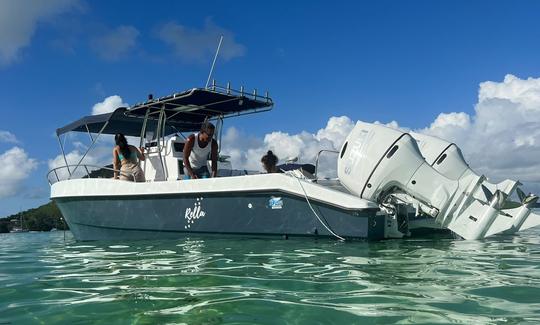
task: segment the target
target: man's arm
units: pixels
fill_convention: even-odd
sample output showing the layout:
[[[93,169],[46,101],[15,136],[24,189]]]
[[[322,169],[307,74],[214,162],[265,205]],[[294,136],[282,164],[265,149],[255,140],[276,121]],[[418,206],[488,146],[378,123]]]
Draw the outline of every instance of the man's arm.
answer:
[[[195,135],[190,135],[187,139],[184,146],[183,155],[184,153],[183,160],[183,164],[187,171],[189,176],[193,179],[196,179],[197,177],[194,173],[192,169],[189,161],[189,157],[191,153],[194,143],[195,139]]]
[[[211,177],[217,177],[217,169],[218,151],[218,147],[217,143],[213,138],[212,141],[211,154],[211,158],[212,170]]]

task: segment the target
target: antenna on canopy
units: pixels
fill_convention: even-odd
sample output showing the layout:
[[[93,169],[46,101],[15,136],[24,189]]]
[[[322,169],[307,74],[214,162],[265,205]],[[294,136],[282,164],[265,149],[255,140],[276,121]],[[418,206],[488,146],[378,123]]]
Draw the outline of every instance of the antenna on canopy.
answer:
[[[223,35],[221,35],[220,38],[218,46],[213,60],[209,75],[206,83],[205,88],[208,88],[209,83],[212,75],[215,64],[216,61],[218,56],[223,39]]]

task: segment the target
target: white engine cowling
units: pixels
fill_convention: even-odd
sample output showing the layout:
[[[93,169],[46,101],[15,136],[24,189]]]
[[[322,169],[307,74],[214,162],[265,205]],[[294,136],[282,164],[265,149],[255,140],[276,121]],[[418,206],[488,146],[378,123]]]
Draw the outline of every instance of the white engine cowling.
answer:
[[[421,153],[427,163],[443,175],[451,179],[456,180],[460,178],[464,173],[470,169],[464,158],[460,149],[454,144],[439,138],[422,134],[411,132],[410,135],[416,140]]]
[[[406,196],[408,201],[419,207],[424,213],[433,217],[442,226],[450,229],[466,239],[477,239],[511,229],[514,221],[511,216],[501,215],[499,212],[506,199],[506,194],[498,189],[489,199],[479,199],[486,178],[470,172],[457,146],[446,145],[448,162],[453,162],[457,164],[441,170],[456,180],[452,179],[440,173],[424,160],[416,141],[410,134],[376,124],[358,122],[342,146],[338,159],[338,176],[342,184],[351,192],[363,198],[384,204],[387,198],[393,195]],[[437,162],[440,158],[435,157],[433,161]],[[438,146],[443,147],[442,141]]]
[[[427,163],[443,175],[454,180],[460,180],[470,176],[478,176],[468,165],[465,160],[459,147],[455,144],[433,136],[411,132],[410,134],[416,139],[421,152]],[[520,202],[515,202],[507,201],[503,203],[501,215],[510,215],[514,220],[512,229],[507,232],[513,232],[523,230],[540,225],[540,215],[532,213],[532,208],[538,199],[536,195],[525,196],[518,187],[520,182],[507,179],[497,184],[493,184],[486,181],[482,183],[484,190],[479,198],[489,201],[492,199],[493,193],[499,191],[509,196],[516,190],[518,191]]]
[[[457,189],[456,183],[445,178],[428,165],[421,155],[415,141],[409,134],[380,125],[358,122],[341,149],[338,161],[338,176],[343,185],[352,192],[363,198],[383,203],[384,196],[400,190],[406,192],[419,201],[425,213],[435,218],[439,211],[444,208]]]

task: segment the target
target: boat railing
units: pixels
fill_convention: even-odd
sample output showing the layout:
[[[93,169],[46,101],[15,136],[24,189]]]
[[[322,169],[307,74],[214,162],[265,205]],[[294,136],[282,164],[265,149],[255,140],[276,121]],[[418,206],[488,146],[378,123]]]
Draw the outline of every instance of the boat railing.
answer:
[[[318,179],[318,175],[319,165],[320,156],[324,153],[328,153],[339,154],[339,151],[323,149],[319,151],[316,157],[315,168],[315,175],[314,173],[315,179]]]
[[[135,177],[132,173],[114,169],[106,166],[90,165],[91,164],[79,165],[71,164],[73,165],[65,165],[57,167],[49,171],[46,176],[49,183],[51,185],[57,182],[70,179],[93,178],[109,178],[113,177],[114,173],[116,172],[120,175],[135,179]],[[78,165],[77,173],[72,173]]]
[[[226,86],[221,86],[217,84],[215,79],[213,79],[212,84],[206,87],[206,89],[225,94],[230,95],[235,95],[248,98],[255,100],[263,100],[267,103],[272,103],[272,99],[271,99],[267,90],[264,95],[258,93],[257,89],[255,89],[251,92],[244,90],[244,86],[240,86],[240,89],[233,89],[229,81]]]

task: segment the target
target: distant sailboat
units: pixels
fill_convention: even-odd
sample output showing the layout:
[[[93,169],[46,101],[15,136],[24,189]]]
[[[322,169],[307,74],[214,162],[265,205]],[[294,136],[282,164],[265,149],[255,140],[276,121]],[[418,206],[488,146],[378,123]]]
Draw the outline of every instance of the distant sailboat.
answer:
[[[24,229],[23,222],[23,214],[21,213],[19,213],[19,217],[20,225],[19,227],[13,227],[11,231],[10,231],[11,233],[28,232],[28,229]]]

